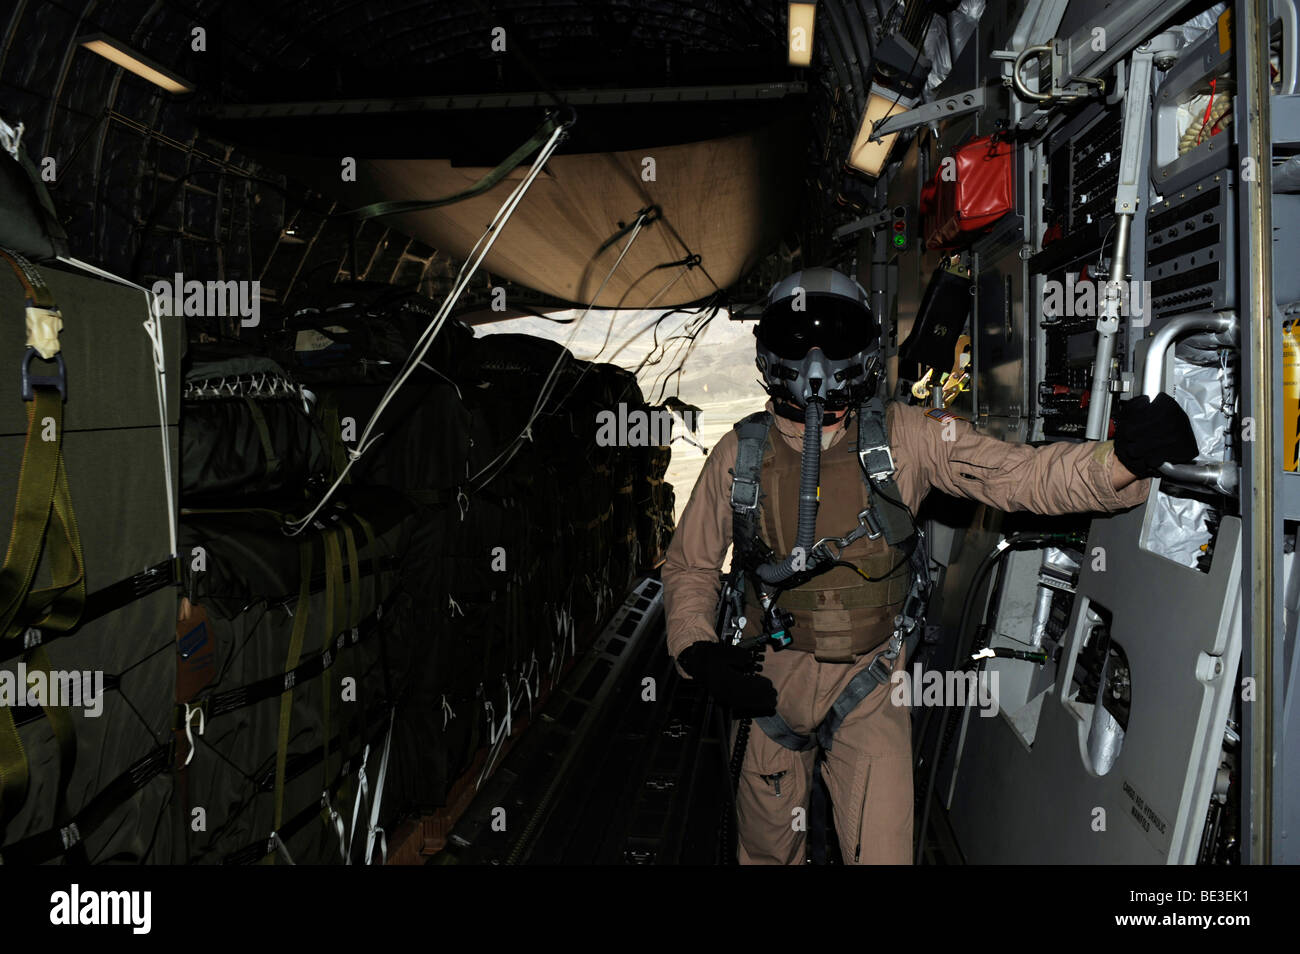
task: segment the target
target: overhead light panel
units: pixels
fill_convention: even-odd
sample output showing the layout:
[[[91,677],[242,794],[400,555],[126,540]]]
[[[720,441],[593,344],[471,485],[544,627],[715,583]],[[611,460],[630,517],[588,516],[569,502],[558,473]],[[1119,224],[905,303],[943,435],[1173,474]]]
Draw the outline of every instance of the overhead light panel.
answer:
[[[171,71],[138,53],[119,41],[103,34],[96,34],[82,39],[80,44],[87,49],[107,59],[121,67],[173,94],[191,93],[195,90],[195,86]]]
[[[870,176],[878,177],[888,158],[898,133],[890,134],[875,142],[870,141],[873,126],[878,121],[905,113],[911,108],[912,102],[879,85],[873,85],[868,97],[859,128],[850,152],[849,166]]]
[[[789,64],[793,66],[807,67],[811,64],[816,8],[816,2],[795,2],[791,1],[788,5],[788,22]]]

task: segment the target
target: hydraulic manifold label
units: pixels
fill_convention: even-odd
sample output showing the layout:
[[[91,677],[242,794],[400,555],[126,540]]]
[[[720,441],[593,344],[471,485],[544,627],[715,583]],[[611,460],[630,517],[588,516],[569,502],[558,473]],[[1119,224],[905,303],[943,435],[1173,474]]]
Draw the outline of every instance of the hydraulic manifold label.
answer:
[[[1124,780],[1121,788],[1130,802],[1125,813],[1146,835],[1149,842],[1163,854],[1168,854],[1170,826],[1167,820],[1150,805],[1137,791],[1131,782]]]

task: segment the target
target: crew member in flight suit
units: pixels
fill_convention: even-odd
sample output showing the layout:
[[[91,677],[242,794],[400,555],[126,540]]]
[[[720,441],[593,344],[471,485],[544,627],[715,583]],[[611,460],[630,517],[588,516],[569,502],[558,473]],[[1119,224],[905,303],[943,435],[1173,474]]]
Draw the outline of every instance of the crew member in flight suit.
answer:
[[[780,595],[776,603],[794,616],[789,649],[764,652],[760,674],[753,672],[753,651],[721,642],[715,630],[721,571],[733,536],[732,479],[740,438],[734,428],[722,437],[709,456],[671,540],[663,570],[668,648],[683,673],[698,680],[737,716],[776,713],[798,734],[814,733],[850,680],[871,662],[891,637],[912,576],[908,562],[882,538],[856,540],[841,555],[858,570],[839,565]],[[1118,511],[1143,502],[1161,463],[1194,460],[1197,446],[1188,419],[1171,397],[1128,400],[1112,441],[1027,446],[986,437],[950,412],[893,402],[882,405],[896,488],[913,515],[931,487],[1005,511],[1026,510],[1041,514]],[[837,373],[851,380],[864,372],[871,392],[879,396],[883,356],[866,292],[855,281],[830,268],[796,272],[772,288],[755,334],[772,423],[763,447],[758,525],[762,541],[780,556],[790,552],[796,535],[804,433],[809,393],[829,391]],[[913,844],[913,772],[909,707],[894,704],[891,685],[881,683],[851,711],[835,733],[822,768],[832,804],[845,863],[911,863]],[[806,836],[792,809],[808,806],[816,750],[797,751],[773,740],[756,725],[749,734],[737,795],[739,862],[751,864],[799,864],[805,861]],[[865,405],[831,399],[823,407],[817,537],[844,534],[855,525],[869,495],[856,452],[855,416]],[[746,634],[753,634],[759,609],[748,613]],[[893,670],[904,667],[906,652],[899,652]]]

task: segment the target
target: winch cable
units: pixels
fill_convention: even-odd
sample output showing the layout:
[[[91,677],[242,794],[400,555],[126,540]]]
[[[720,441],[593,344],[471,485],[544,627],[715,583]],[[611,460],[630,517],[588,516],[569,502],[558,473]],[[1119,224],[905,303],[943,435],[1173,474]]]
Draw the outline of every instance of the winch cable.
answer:
[[[286,521],[285,532],[291,536],[301,533],[328,503],[346,478],[351,468],[382,434],[371,435],[373,428],[398,391],[421,364],[455,304],[527,192],[562,140],[570,124],[558,124],[540,151],[528,173],[505,201],[464,262],[451,292],[418,340],[399,373],[378,403],[355,447],[348,451],[348,460],[343,469],[313,509],[305,517]]]

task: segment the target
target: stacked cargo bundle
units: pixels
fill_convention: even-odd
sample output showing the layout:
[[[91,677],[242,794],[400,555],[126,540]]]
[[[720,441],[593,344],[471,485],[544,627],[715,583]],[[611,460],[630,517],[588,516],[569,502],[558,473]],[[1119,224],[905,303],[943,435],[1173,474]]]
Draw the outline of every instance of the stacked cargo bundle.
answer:
[[[378,861],[397,818],[443,807],[457,780],[481,780],[568,665],[588,646],[631,578],[656,563],[671,525],[671,490],[661,484],[667,450],[597,439],[599,413],[646,409],[633,376],[617,368],[578,361],[555,343],[513,334],[479,337],[453,321],[377,422],[378,440],[348,468],[349,452],[433,313],[428,299],[382,286],[341,286],[288,321],[288,347],[192,346],[184,378],[179,373],[181,321],[151,317],[146,294],[108,281],[41,268],[63,312],[67,385],[31,358],[33,401],[15,400],[5,424],[13,464],[0,487],[17,501],[13,549],[32,566],[0,570],[7,606],[0,656],[0,694],[38,673],[52,685],[61,673],[88,673],[83,708],[24,697],[0,707],[0,792],[4,860],[138,860],[213,863]],[[17,336],[24,299],[46,302],[18,280],[21,267],[0,286],[8,311],[3,333]],[[31,435],[52,426],[53,450]]]
[[[453,321],[443,326],[432,349],[378,419],[372,431],[382,435],[348,471],[348,485],[395,489],[419,512],[402,574],[426,657],[408,671],[409,682],[398,700],[390,792],[418,812],[442,807],[453,784],[485,746],[489,770],[502,746],[576,655],[587,647],[633,575],[656,563],[672,521],[671,493],[640,493],[662,475],[668,450],[602,444],[596,440],[599,411],[645,407],[634,377],[621,369],[579,361],[553,341],[511,334],[476,337]],[[343,447],[359,437],[401,362],[380,349],[398,336],[411,347],[427,325],[427,301],[414,295],[396,297],[384,286],[349,285],[333,288],[328,302],[302,307],[288,323],[295,342],[294,373],[315,392],[321,431],[331,443],[336,476],[347,462]]]
[[[409,511],[386,498],[347,491],[304,525],[291,522],[325,491],[328,452],[306,394],[287,370],[263,355],[227,353],[192,353],[182,407],[182,601],[172,725],[176,742],[176,861],[238,863],[279,857],[305,863],[358,859],[370,827],[381,821],[383,774],[392,696],[387,646],[398,656],[405,632],[397,569],[404,551]],[[339,811],[334,806],[359,806],[369,796],[377,814]]]
[[[409,530],[409,510],[384,495],[351,490],[337,498],[294,537],[284,534],[279,512],[252,507],[187,511],[182,527],[182,551],[186,556],[175,718],[178,758],[176,804],[185,846],[177,860],[247,864],[278,855],[300,864],[370,859],[374,833],[396,818],[396,806],[384,798],[385,764],[388,760],[394,676],[409,664],[409,611],[397,580]]]
[[[568,664],[588,645],[634,575],[656,562],[671,522],[671,494],[661,484],[666,451],[596,438],[600,412],[646,411],[634,377],[621,369],[576,360],[558,344],[516,335],[480,337],[450,321],[376,424],[383,436],[352,462],[356,440],[438,310],[427,298],[390,286],[356,283],[334,285],[278,324],[265,320],[246,338],[231,339],[224,295],[256,308],[256,288],[207,281],[204,308],[181,275],[162,298],[85,268],[48,264],[66,250],[48,196],[29,164],[1,167],[0,351],[22,367],[22,391],[0,406],[0,434],[11,449],[0,475],[0,530],[9,526],[11,540],[0,574],[0,858],[4,861],[371,862],[384,856],[384,832],[403,814],[439,808],[478,757],[480,779]],[[182,310],[194,340],[181,377]]]
[[[0,528],[10,541],[0,580],[0,855],[5,864],[167,860],[170,832],[163,820],[171,791],[169,769],[176,618],[174,492],[169,460],[175,458],[181,321],[154,320],[144,292],[55,264],[31,265],[15,250],[0,254],[0,350],[15,371],[0,402],[0,436],[7,450],[0,471]]]

